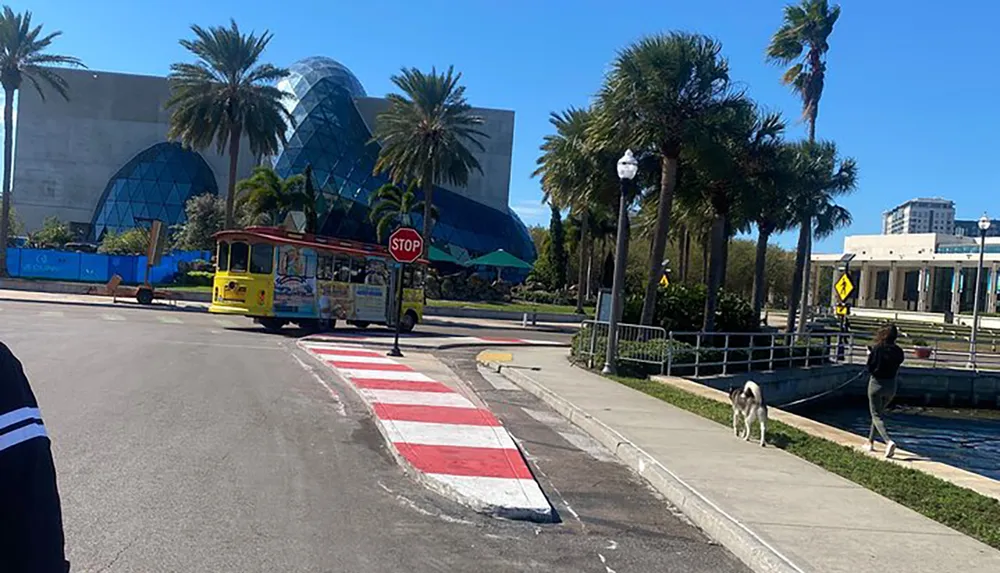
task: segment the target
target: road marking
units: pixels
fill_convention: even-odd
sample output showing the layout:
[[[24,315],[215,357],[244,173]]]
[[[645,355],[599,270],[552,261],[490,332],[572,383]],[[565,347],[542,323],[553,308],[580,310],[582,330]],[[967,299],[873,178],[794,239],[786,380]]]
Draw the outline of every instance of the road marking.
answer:
[[[368,389],[361,389],[361,393],[369,400],[374,403],[393,404],[400,404],[453,407],[475,409],[475,405],[465,397],[455,393],[418,392],[390,390]]]
[[[40,316],[45,317],[60,318],[65,316],[65,313],[62,311],[41,311],[39,314]]]
[[[115,314],[102,314],[101,317],[103,320],[110,321],[124,321],[125,319],[123,316]]]
[[[541,423],[551,427],[563,427],[568,425],[567,421],[561,416],[557,414],[531,409],[526,407],[522,407],[522,410],[532,418]]]
[[[607,462],[615,462],[615,459],[608,450],[595,440],[587,436],[573,432],[557,432],[561,437],[578,449],[586,453],[598,461]]]
[[[478,368],[481,375],[494,389],[503,391],[516,390],[520,389],[504,377],[497,374],[493,371],[479,364]]]
[[[161,323],[170,324],[183,324],[182,320],[176,317],[170,316],[158,316],[157,318]]]
[[[359,369],[337,368],[338,373],[349,378],[375,378],[387,380],[400,380],[405,381],[428,382],[434,381],[429,377],[422,373],[411,371],[403,371],[381,370]]]
[[[454,424],[444,423],[432,423],[394,420],[386,420],[383,425],[389,440],[395,443],[415,444],[433,446],[445,446],[502,449],[516,449],[516,445],[506,430],[501,427],[489,426],[464,426],[459,429]]]

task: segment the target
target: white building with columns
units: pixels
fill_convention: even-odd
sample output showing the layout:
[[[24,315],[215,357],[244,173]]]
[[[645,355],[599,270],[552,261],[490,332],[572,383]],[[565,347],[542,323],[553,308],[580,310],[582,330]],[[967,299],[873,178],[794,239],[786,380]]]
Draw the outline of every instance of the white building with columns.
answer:
[[[957,315],[972,313],[980,246],[980,238],[931,233],[927,234],[875,235],[847,236],[844,242],[844,252],[837,254],[812,254],[811,300],[814,306],[835,305],[840,299],[833,287],[842,274],[844,253],[855,255],[849,264],[849,270],[855,289],[848,301],[855,308]],[[984,267],[981,275],[980,310],[985,313],[997,313],[1000,263],[1000,237],[986,237]]]

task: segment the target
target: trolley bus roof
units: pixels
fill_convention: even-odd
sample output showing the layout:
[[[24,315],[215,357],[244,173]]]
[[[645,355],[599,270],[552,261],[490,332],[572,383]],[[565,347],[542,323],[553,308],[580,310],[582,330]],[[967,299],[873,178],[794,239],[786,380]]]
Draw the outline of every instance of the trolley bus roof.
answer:
[[[213,236],[217,240],[245,240],[277,243],[359,255],[377,256],[392,259],[387,248],[383,246],[319,235],[297,232],[275,227],[249,227],[245,229],[237,229],[220,231]],[[417,263],[428,264],[427,259],[418,259]]]

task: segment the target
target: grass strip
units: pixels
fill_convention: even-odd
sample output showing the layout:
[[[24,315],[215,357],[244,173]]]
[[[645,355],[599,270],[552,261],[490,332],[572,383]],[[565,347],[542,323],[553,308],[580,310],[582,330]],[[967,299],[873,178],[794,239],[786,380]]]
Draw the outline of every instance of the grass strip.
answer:
[[[542,313],[563,314],[575,314],[576,307],[571,305],[564,305],[533,303],[520,301],[510,302],[477,302],[434,299],[428,299],[428,306],[437,307],[462,308],[519,312],[529,312],[534,311]],[[593,316],[594,307],[583,307],[587,316]]]
[[[767,443],[791,453],[986,544],[1000,550],[1000,501],[980,494],[917,470],[904,467],[872,457],[848,447],[812,435],[777,421],[769,421]],[[730,406],[652,380],[621,377],[610,377],[619,383],[726,426],[732,424],[732,411]]]

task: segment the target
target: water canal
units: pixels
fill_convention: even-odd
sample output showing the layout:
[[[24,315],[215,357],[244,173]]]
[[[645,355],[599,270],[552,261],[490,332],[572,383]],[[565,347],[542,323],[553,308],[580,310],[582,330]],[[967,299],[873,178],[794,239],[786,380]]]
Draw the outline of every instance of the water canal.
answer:
[[[885,420],[890,437],[904,450],[993,479],[1000,480],[1000,411],[944,408],[923,408],[903,406],[892,408]],[[809,418],[859,435],[859,442],[863,442],[867,437],[870,425],[870,418],[867,406],[853,400],[848,403],[828,403],[795,412]]]

